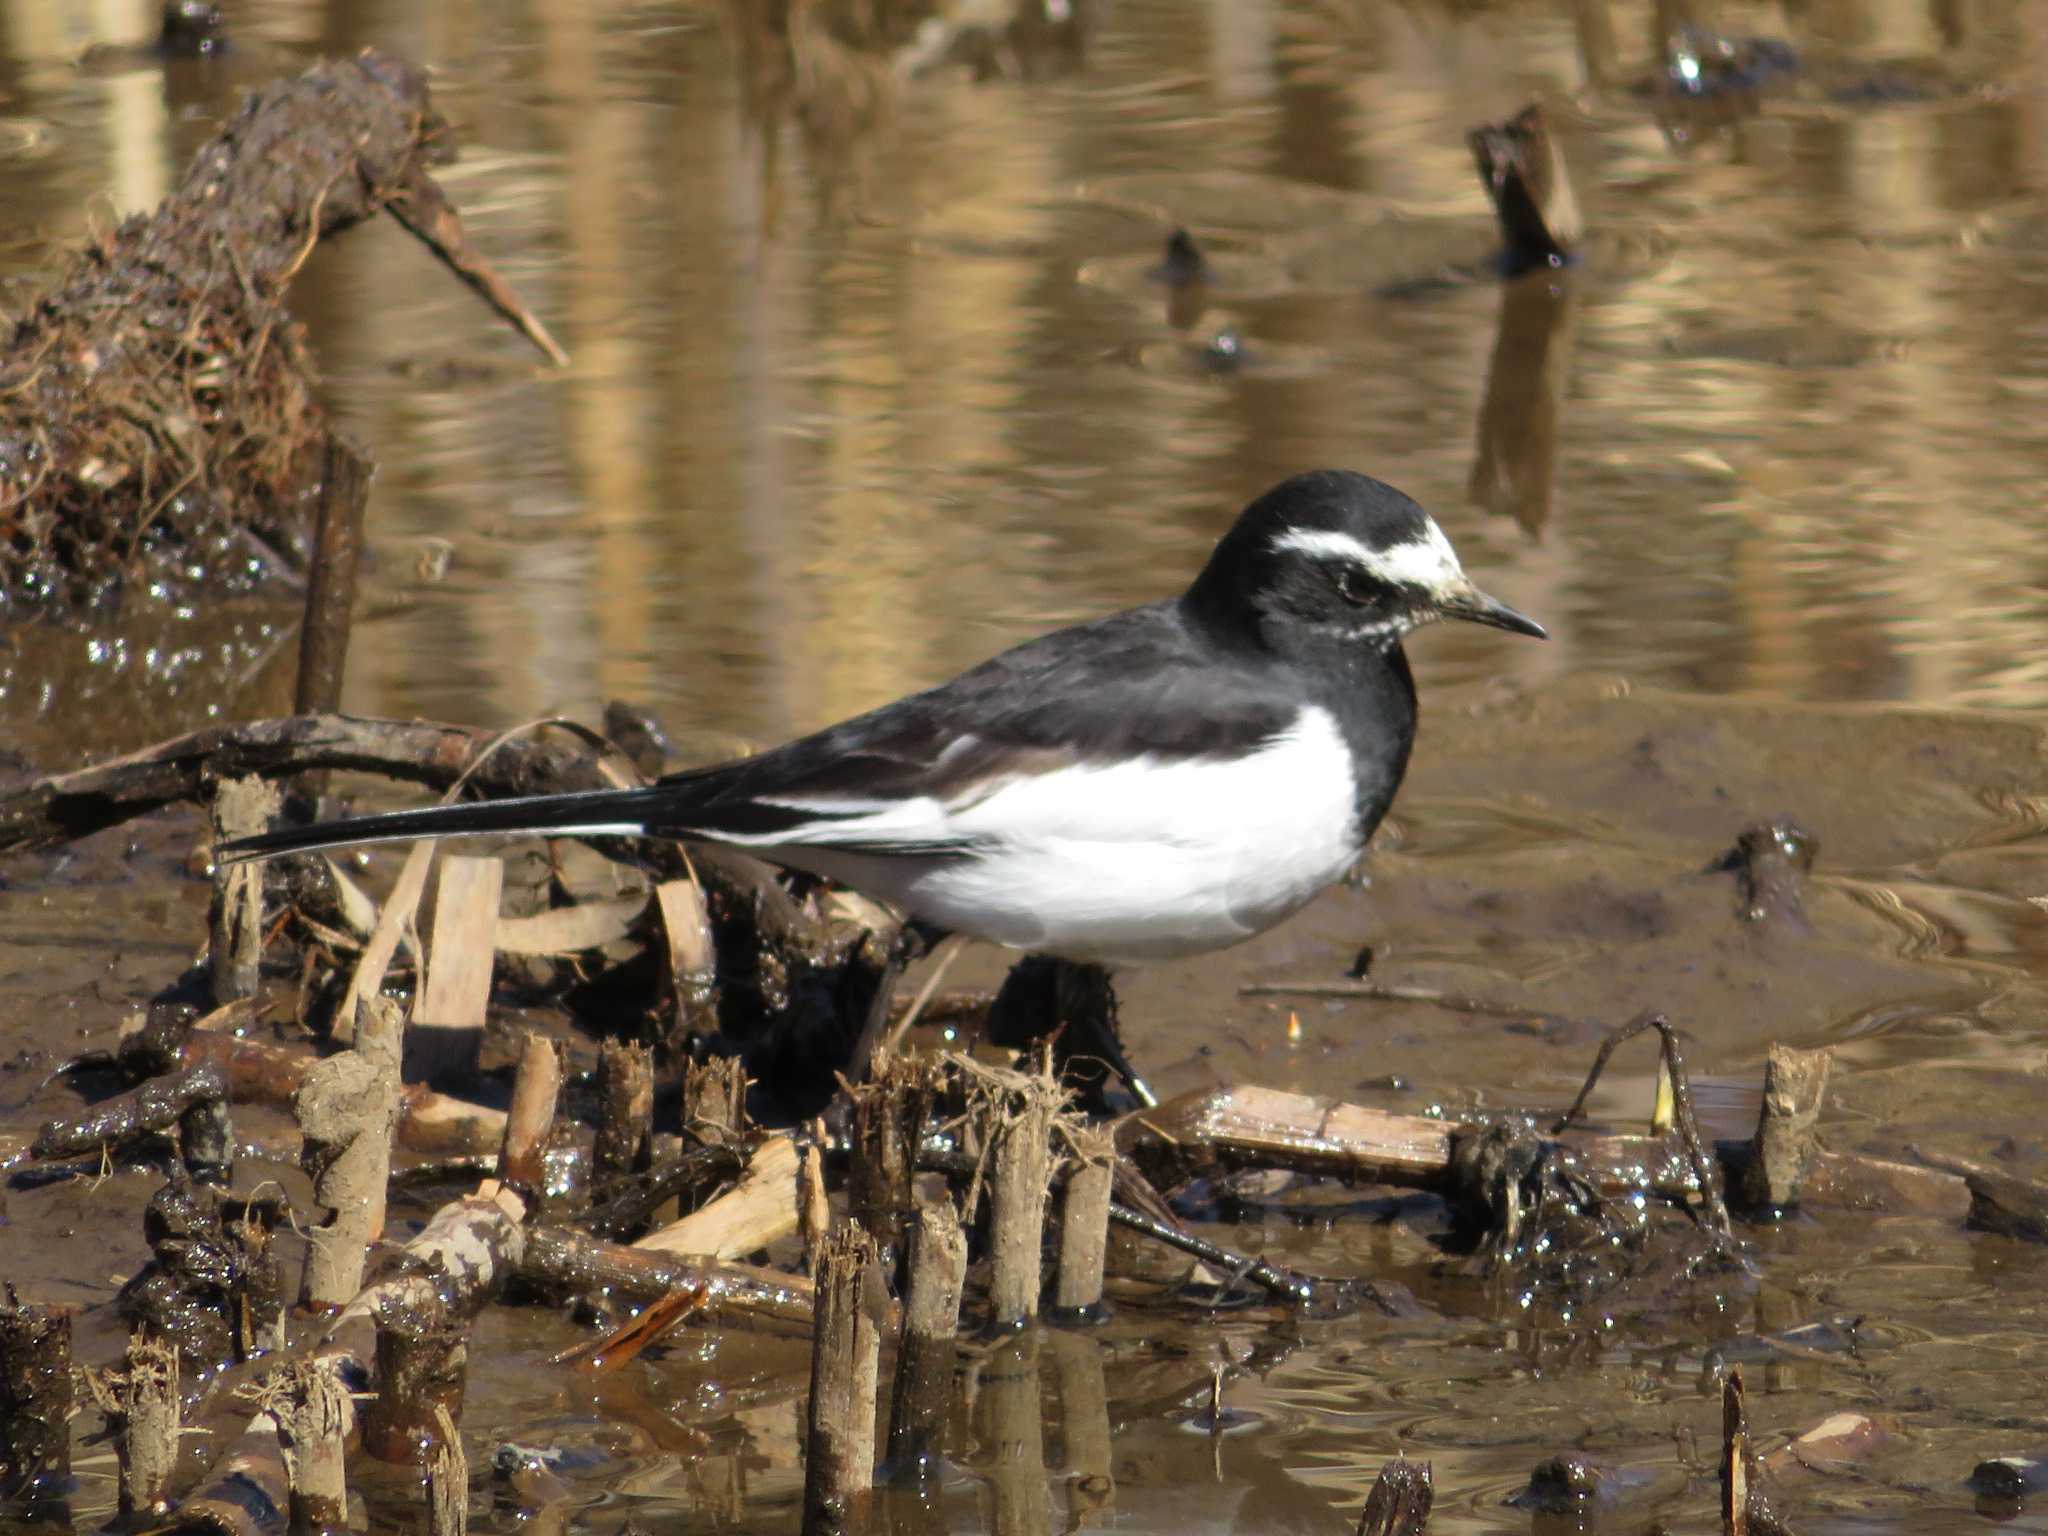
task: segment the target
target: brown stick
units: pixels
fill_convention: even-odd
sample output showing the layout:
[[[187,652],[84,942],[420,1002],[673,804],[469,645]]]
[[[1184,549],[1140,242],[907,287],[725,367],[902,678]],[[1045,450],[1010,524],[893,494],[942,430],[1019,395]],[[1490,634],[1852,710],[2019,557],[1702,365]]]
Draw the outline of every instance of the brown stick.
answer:
[[[700,1293],[702,1310],[720,1326],[768,1328],[774,1332],[811,1334],[814,1324],[814,1287],[809,1278],[742,1264],[669,1255],[607,1242],[560,1226],[537,1226],[528,1232],[520,1267],[521,1277],[556,1290],[611,1292],[640,1302],[653,1301],[673,1291]]]
[[[886,1459],[896,1480],[921,1481],[934,1475],[952,1392],[958,1322],[967,1261],[966,1239],[950,1199],[943,1197],[936,1203],[920,1206],[911,1223],[908,1260],[909,1290],[903,1335],[897,1358]]]
[[[747,1124],[745,1105],[747,1082],[743,1063],[735,1056],[718,1056],[703,1061],[685,1060],[682,1083],[683,1133],[704,1144],[733,1143],[744,1135]]]
[[[545,1187],[544,1153],[552,1131],[562,1077],[561,1058],[553,1042],[541,1034],[528,1032],[516,1071],[509,1112],[499,1158],[500,1178],[533,1195]]]
[[[351,629],[362,529],[372,466],[358,447],[339,432],[331,430],[326,435],[312,561],[308,571],[294,705],[300,715],[332,711],[339,708]]]
[[[314,715],[207,728],[102,764],[37,780],[0,795],[0,853],[62,843],[178,802],[202,800],[210,776],[288,777],[317,769],[370,772],[445,790],[469,770],[483,749],[501,738],[495,733],[464,727],[330,715]],[[506,739],[475,768],[468,781],[475,792],[489,796],[604,787],[605,782],[586,753],[522,737]]]
[[[862,1523],[873,1471],[879,1333],[865,1293],[879,1282],[876,1245],[868,1235],[849,1223],[830,1236],[820,1256],[816,1316],[806,1438],[803,1530],[807,1536],[853,1528]]]
[[[384,1307],[376,1314],[376,1394],[361,1414],[363,1450],[382,1461],[424,1470],[440,1438],[440,1423],[459,1419],[467,1364],[467,1320],[442,1313],[420,1316],[400,1307]]]
[[[1720,1469],[1722,1526],[1723,1536],[1749,1536],[1749,1480],[1751,1456],[1748,1440],[1743,1380],[1739,1369],[1731,1369],[1724,1382],[1723,1403],[1723,1437]]]

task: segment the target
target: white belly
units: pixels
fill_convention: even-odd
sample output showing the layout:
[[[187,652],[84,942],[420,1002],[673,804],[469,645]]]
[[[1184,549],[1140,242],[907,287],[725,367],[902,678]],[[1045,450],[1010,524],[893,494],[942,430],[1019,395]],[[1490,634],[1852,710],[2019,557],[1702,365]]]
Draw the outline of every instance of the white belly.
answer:
[[[1243,761],[1146,762],[1070,769],[1012,780],[960,805],[916,801],[862,822],[863,835],[973,839],[982,852],[969,858],[879,857],[817,846],[771,850],[768,855],[827,874],[948,929],[1022,950],[1102,962],[1173,958],[1239,943],[1286,918],[1343,873],[1360,852],[1350,760],[1333,719],[1310,709],[1295,728]]]

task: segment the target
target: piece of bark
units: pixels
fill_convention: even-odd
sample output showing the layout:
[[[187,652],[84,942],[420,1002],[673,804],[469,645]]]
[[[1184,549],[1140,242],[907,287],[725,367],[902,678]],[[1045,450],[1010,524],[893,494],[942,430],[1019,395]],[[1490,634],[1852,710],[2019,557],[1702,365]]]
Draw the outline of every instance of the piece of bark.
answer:
[[[694,878],[664,881],[656,887],[655,894],[666,943],[666,979],[675,1008],[675,1034],[680,1041],[717,1033],[717,968],[709,915],[703,889]]]
[[[734,1188],[696,1211],[634,1242],[635,1249],[693,1257],[733,1259],[744,1257],[798,1231],[800,1158],[793,1139],[785,1135],[767,1137],[753,1150],[745,1173]]]
[[[868,1292],[879,1285],[876,1245],[868,1235],[849,1223],[830,1236],[821,1252],[817,1280],[817,1306],[807,1419],[803,1527],[806,1536],[851,1529],[861,1524],[873,1476],[879,1335]]]
[[[264,931],[261,867],[249,864],[216,867],[209,921],[209,967],[212,997],[216,1007],[256,996],[260,983]],[[215,843],[266,830],[282,805],[278,788],[255,776],[246,775],[220,781],[211,805],[211,832]]]
[[[1364,1504],[1357,1529],[1358,1536],[1424,1536],[1433,1502],[1433,1464],[1395,1457],[1384,1463]]]
[[[1055,1302],[1058,1317],[1071,1321],[1090,1321],[1101,1314],[1110,1205],[1115,1169],[1115,1146],[1109,1133],[1076,1126],[1067,1135],[1072,1158],[1062,1190],[1059,1250]]]
[[[465,1078],[475,1075],[490,996],[504,867],[501,860],[448,854],[442,858],[424,980],[406,1036],[407,1078],[435,1080]]]
[[[1796,1206],[1816,1151],[1815,1134],[1833,1054],[1830,1049],[1802,1050],[1773,1043],[1768,1051],[1758,1125],[1740,1187],[1750,1206],[1777,1212]]]
[[[493,945],[499,953],[533,956],[562,957],[599,949],[631,938],[648,906],[645,895],[627,895],[612,900],[586,900],[519,917],[499,916]]]

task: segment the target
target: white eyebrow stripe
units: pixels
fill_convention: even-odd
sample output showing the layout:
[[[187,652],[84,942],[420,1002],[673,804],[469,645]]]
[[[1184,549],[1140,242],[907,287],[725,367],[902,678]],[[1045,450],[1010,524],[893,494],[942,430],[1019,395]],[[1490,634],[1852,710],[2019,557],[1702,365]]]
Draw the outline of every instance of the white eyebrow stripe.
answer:
[[[1464,581],[1462,567],[1442,530],[1431,522],[1420,538],[1379,550],[1370,549],[1353,536],[1335,530],[1291,528],[1276,536],[1271,546],[1277,551],[1302,553],[1314,558],[1337,558],[1353,563],[1385,582],[1419,586],[1427,590],[1443,590]]]

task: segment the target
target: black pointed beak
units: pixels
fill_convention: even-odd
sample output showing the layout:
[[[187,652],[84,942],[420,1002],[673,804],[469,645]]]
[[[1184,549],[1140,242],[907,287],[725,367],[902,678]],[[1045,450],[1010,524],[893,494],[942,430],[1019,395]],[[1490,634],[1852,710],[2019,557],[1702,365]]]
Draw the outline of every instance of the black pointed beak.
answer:
[[[1468,583],[1462,590],[1444,598],[1437,605],[1445,616],[1482,624],[1540,639],[1548,639],[1548,633],[1541,624],[1480,591]]]

